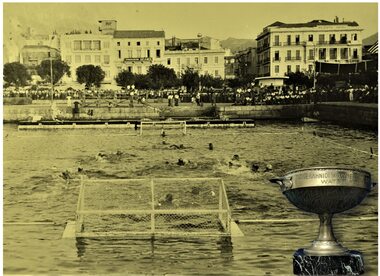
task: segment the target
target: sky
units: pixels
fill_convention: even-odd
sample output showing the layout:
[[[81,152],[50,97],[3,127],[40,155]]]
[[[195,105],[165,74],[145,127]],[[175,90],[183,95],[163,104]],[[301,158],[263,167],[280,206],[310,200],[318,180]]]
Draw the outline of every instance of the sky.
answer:
[[[322,19],[332,21],[337,15],[340,20],[355,21],[363,28],[363,39],[378,31],[378,2],[366,3],[327,3],[255,3],[251,2],[239,3],[145,3],[98,3],[3,3],[3,19],[4,35],[16,25],[21,27],[16,32],[26,27],[32,27],[38,33],[51,33],[54,29],[61,33],[76,29],[84,30],[89,29],[96,30],[98,26],[97,20],[108,19],[118,20],[118,30],[136,30],[140,29],[164,30],[167,38],[174,36],[181,38],[194,38],[199,33],[219,39],[225,39],[229,37],[255,39],[264,27],[276,21],[281,21],[285,23],[299,23],[306,22],[316,19]]]

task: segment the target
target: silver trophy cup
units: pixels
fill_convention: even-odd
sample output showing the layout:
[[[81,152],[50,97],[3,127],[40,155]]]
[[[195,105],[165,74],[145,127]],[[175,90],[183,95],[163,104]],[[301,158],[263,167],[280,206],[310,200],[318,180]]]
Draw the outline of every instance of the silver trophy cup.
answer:
[[[285,176],[271,179],[271,182],[279,184],[283,193],[291,203],[302,210],[309,212],[318,214],[320,219],[319,235],[310,247],[304,249],[305,253],[310,256],[338,256],[346,254],[347,249],[337,242],[333,232],[332,221],[333,214],[342,212],[352,208],[361,203],[361,202],[371,190],[373,186],[370,173],[366,171],[358,169],[333,167],[312,167],[288,172]]]

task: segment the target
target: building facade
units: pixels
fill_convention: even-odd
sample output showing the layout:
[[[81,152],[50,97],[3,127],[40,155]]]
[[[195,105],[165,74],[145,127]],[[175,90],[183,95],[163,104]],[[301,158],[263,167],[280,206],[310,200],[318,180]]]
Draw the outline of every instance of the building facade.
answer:
[[[353,63],[361,61],[362,52],[362,39],[361,34],[362,30],[356,22],[340,22],[337,17],[333,22],[322,20],[316,20],[306,23],[287,24],[280,22],[276,22],[264,28],[262,33],[257,36],[257,66],[258,80],[265,80],[267,84],[273,79],[277,83],[291,72],[313,72],[315,61],[338,63]]]
[[[104,83],[111,83],[113,80],[115,72],[115,54],[112,47],[113,39],[112,35],[94,34],[86,33],[84,34],[66,34],[61,36],[61,53],[62,59],[70,66],[71,76],[72,77],[67,80],[76,81],[76,69],[81,66],[91,64],[96,66],[100,66],[105,73]]]
[[[220,43],[218,40],[208,37],[203,37],[199,35],[198,38],[190,39],[183,39],[173,38],[166,41],[164,66],[171,68],[176,72],[177,76],[180,76],[188,68],[193,69],[201,75],[210,75],[214,77],[225,78],[225,68],[224,64],[225,50],[221,48]]]

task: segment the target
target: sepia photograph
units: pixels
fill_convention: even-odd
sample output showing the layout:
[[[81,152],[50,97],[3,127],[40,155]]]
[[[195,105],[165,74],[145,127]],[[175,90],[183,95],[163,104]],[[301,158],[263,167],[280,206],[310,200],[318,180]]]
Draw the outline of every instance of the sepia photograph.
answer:
[[[2,132],[3,156],[3,275],[233,275],[378,275],[378,1],[358,2],[111,2],[9,2],[2,2],[3,30]]]

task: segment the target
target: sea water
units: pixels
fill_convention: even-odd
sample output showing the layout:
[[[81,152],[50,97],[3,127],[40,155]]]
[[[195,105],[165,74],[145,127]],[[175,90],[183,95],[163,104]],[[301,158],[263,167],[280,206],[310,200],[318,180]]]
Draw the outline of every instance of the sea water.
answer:
[[[204,129],[188,129],[187,135],[182,135],[180,129],[166,130],[166,138],[160,135],[161,131],[147,130],[140,136],[136,130],[87,130],[17,131],[16,125],[5,125],[3,135],[4,151],[3,218],[5,223],[3,229],[3,265],[5,274],[148,274],[280,275],[292,275],[292,254],[298,249],[309,245],[317,235],[319,222],[243,223],[238,224],[246,236],[239,238],[194,237],[176,238],[86,239],[61,239],[66,221],[74,220],[79,188],[79,167],[87,177],[106,179],[114,178],[205,177],[220,177],[224,179],[234,220],[316,218],[316,215],[303,212],[288,202],[277,186],[270,183],[269,179],[295,169],[314,166],[351,166],[368,170],[377,183],[377,156],[370,153],[377,154],[378,146],[376,133],[328,125],[263,122],[259,122],[256,128]],[[378,192],[377,185],[360,205],[342,214],[335,215],[334,226],[336,236],[346,247],[361,251],[364,255],[366,275],[377,275],[378,230],[376,221],[339,221],[340,217],[377,216],[377,206]],[[177,164],[180,157],[187,162],[182,167]],[[61,173],[68,171],[69,181]],[[209,143],[213,143],[213,150],[209,150]],[[272,170],[265,170],[270,163]],[[182,144],[183,148],[171,146]],[[47,224],[32,224],[44,221]]]

